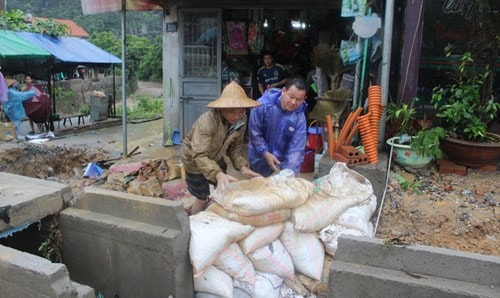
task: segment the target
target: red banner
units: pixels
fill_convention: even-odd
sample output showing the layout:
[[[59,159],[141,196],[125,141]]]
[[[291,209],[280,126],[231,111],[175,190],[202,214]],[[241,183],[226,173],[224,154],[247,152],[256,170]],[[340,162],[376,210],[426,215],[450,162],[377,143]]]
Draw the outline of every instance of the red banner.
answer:
[[[82,9],[84,15],[98,14],[102,13],[113,12],[121,11],[121,0],[81,0]],[[155,0],[126,0],[126,10],[131,11],[140,11],[157,10],[163,8],[158,4],[163,1]]]

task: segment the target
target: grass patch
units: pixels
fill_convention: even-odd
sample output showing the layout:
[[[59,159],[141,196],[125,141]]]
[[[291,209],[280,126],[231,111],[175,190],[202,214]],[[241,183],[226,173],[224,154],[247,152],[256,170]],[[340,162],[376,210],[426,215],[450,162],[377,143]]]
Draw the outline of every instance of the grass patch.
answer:
[[[132,107],[127,106],[127,121],[132,121],[147,120],[156,119],[162,117],[163,113],[163,98],[151,98],[147,96],[142,96],[132,95],[131,98],[133,103]],[[116,107],[118,115],[122,114],[123,110],[123,105],[119,105]]]

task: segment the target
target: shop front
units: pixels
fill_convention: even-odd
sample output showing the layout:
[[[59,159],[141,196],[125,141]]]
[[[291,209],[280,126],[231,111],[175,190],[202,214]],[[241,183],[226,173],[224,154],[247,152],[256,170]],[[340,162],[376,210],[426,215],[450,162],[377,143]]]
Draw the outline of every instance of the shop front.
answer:
[[[282,67],[289,77],[300,76],[312,83],[311,75],[315,72],[315,66],[311,59],[315,48],[320,44],[329,48],[339,48],[342,41],[356,41],[352,28],[354,17],[341,17],[342,1],[331,1],[297,1],[293,4],[287,3],[251,7],[240,3],[238,6],[221,3],[219,8],[208,8],[180,2],[178,6],[170,8],[165,18],[164,61],[164,78],[165,94],[168,94],[165,114],[166,128],[179,127],[184,136],[198,116],[207,110],[206,104],[218,96],[225,84],[233,80],[238,81],[245,89],[249,97],[257,99],[262,95],[258,88],[257,75],[258,71],[263,65],[261,52],[266,51],[273,53],[274,62]],[[309,106],[314,105],[317,94],[312,92],[309,97]]]

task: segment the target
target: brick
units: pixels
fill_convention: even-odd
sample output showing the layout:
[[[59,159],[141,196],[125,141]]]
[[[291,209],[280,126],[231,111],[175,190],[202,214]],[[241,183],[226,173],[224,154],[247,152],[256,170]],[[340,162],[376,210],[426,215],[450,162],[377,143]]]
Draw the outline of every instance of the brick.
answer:
[[[440,160],[439,165],[438,163],[439,168],[439,172],[442,174],[455,174],[463,176],[467,176],[467,167],[465,166],[459,165],[455,163],[448,160]]]
[[[354,147],[349,145],[338,146],[338,153],[348,158],[353,158],[359,156],[360,153],[361,152]]]
[[[492,172],[496,172],[497,170],[497,166],[492,164],[488,165],[484,165],[480,167],[476,168],[476,169],[484,171]]]

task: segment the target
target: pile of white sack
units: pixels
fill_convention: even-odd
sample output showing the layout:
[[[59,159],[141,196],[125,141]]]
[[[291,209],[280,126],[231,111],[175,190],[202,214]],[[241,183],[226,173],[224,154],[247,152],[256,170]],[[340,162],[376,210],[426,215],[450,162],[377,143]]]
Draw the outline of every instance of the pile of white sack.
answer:
[[[312,182],[294,176],[289,170],[285,170],[274,176],[267,178],[257,178],[235,182],[222,194],[214,193],[214,202],[204,211],[190,217],[191,237],[189,250],[194,276],[194,286],[196,297],[281,298],[316,297],[317,294],[328,292],[328,279],[329,269],[337,248],[337,239],[342,234],[373,236],[373,225],[369,220],[376,208],[377,202],[371,183],[365,177],[350,169],[343,163],[335,163],[329,174]]]

